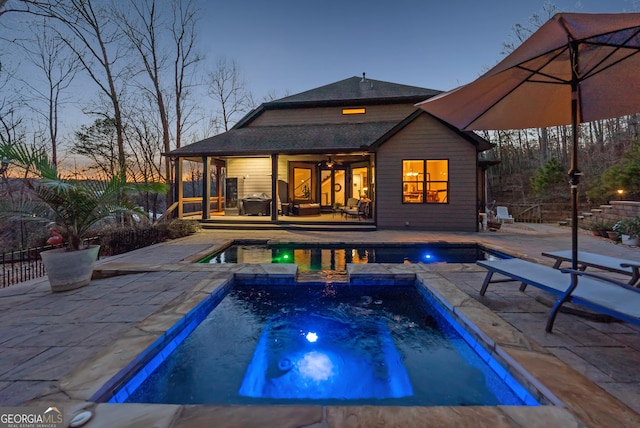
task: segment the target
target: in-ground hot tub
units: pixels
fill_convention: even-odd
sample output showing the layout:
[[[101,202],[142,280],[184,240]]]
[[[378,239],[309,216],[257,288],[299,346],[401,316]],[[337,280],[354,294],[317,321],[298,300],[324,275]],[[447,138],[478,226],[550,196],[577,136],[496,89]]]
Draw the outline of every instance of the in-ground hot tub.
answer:
[[[405,405],[428,406],[456,405],[538,405],[538,398],[520,385],[506,368],[502,366],[432,297],[424,286],[415,281],[394,280],[385,284],[339,285],[330,283],[230,282],[202,302],[115,378],[98,394],[112,403],[132,402],[176,404],[272,404]]]

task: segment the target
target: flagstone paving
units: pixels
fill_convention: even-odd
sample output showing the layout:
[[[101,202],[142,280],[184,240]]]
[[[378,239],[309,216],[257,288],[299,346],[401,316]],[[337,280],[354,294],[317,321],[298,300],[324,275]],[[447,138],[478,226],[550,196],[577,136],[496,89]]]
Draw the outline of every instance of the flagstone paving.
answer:
[[[531,375],[532,387],[549,392],[552,404],[538,407],[465,407],[279,406],[195,406],[88,403],[99,388],[210,293],[225,284],[232,274],[250,277],[290,278],[295,274],[290,265],[199,265],[191,262],[234,239],[257,239],[308,242],[477,242],[520,257],[552,265],[550,260],[541,256],[540,252],[568,249],[571,230],[547,225],[526,225],[515,223],[494,232],[464,233],[400,231],[334,232],[263,230],[247,232],[227,230],[202,231],[192,236],[98,261],[97,276],[88,287],[53,295],[45,278],[0,289],[0,406],[37,405],[57,405],[64,410],[66,420],[85,407],[95,412],[87,427],[142,426],[190,427],[221,426],[301,426],[305,427],[368,426],[640,426],[640,328],[617,322],[609,322],[559,313],[552,335],[544,331],[550,297],[531,286],[522,294],[513,283],[494,284],[482,298],[478,293],[486,271],[474,264],[352,266],[351,273],[415,277],[442,295],[461,318],[470,320],[480,334],[495,342],[495,354],[524,366]],[[580,249],[640,261],[640,250],[584,234],[579,237]]]

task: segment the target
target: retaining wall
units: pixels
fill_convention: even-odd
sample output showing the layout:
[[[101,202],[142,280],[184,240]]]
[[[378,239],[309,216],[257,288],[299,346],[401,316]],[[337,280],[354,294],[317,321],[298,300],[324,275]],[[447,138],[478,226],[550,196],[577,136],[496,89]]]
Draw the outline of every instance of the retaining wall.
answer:
[[[590,211],[579,213],[579,224],[581,227],[588,228],[594,223],[599,222],[603,222],[612,225],[618,221],[625,218],[633,218],[640,215],[640,202],[632,201],[610,201],[610,203],[606,205],[602,205],[598,208],[591,209]]]

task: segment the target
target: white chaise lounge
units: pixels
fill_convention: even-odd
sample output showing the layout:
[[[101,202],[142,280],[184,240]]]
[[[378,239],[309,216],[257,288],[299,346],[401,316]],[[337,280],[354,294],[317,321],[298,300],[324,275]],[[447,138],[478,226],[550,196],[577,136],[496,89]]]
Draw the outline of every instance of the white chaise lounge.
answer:
[[[503,206],[499,206],[497,207],[496,208],[496,217],[500,222],[507,223],[514,223],[514,218],[509,214],[508,209],[507,207]]]
[[[621,282],[599,275],[567,269],[560,270],[547,266],[515,258],[509,259],[475,262],[480,266],[485,267],[488,271],[479,294],[484,295],[490,283],[512,281],[521,282],[520,291],[524,291],[526,286],[530,285],[559,296],[549,315],[546,327],[546,332],[551,332],[558,311],[565,302],[572,302],[593,310],[633,324],[640,325],[640,289],[631,287]],[[508,278],[491,280],[496,273]],[[574,283],[571,278],[577,279]]]

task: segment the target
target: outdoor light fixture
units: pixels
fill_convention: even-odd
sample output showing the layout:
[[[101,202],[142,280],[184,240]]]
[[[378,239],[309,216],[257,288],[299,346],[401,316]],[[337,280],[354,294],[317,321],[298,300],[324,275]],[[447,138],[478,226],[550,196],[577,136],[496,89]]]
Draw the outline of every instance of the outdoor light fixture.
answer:
[[[618,194],[620,199],[622,199],[622,194],[623,196],[624,190],[622,189],[618,189],[617,192]]]

